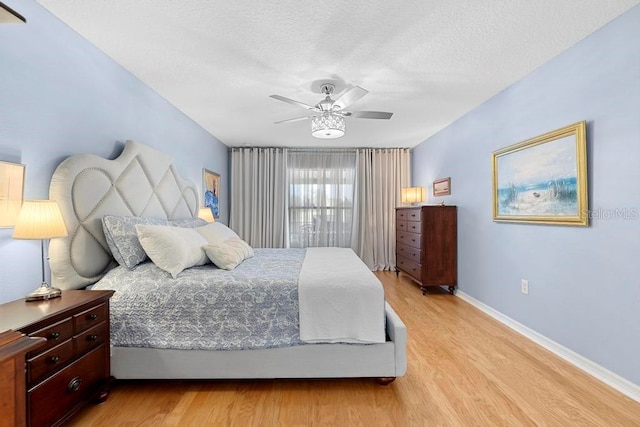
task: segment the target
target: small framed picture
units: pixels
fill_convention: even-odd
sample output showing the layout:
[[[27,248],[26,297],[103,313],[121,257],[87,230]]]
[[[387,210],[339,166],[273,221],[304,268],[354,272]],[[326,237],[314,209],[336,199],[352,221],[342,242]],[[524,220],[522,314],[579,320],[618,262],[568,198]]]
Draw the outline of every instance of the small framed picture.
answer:
[[[433,182],[433,196],[442,196],[451,195],[450,183],[452,178],[448,177],[447,178],[439,179]]]
[[[215,219],[219,219],[219,208],[220,186],[220,175],[207,169],[203,169],[203,193],[204,207],[210,208]]]

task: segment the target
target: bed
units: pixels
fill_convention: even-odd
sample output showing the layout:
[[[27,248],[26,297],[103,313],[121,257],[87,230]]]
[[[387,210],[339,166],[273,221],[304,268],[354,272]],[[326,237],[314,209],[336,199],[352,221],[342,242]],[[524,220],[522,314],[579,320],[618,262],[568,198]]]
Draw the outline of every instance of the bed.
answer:
[[[199,199],[197,186],[179,176],[170,156],[138,142],[127,141],[121,154],[113,161],[89,154],[74,155],[63,161],[54,172],[50,187],[50,198],[58,201],[70,236],[51,240],[49,253],[53,285],[61,289],[108,288],[117,290],[111,302],[111,372],[116,379],[219,379],[372,377],[385,384],[406,373],[406,328],[391,306],[380,295],[381,289],[372,291],[372,304],[355,284],[375,277],[350,249],[329,248],[299,249],[257,249],[232,271],[221,270],[211,264],[196,265],[179,273],[175,278],[150,261],[141,262],[131,269],[119,264],[103,229],[105,218],[134,218],[138,221],[159,221],[184,230],[183,220],[199,230],[212,226],[197,223]],[[255,328],[253,336],[274,328],[279,335],[268,342],[256,342],[210,339],[206,327],[227,320],[240,324],[239,318],[251,318],[237,328]],[[155,330],[141,324],[152,315],[139,307],[152,306],[151,301],[181,300],[182,308],[159,307],[156,312],[181,314],[198,305],[195,320],[189,320],[179,327],[181,317],[168,317]],[[245,288],[241,296],[221,297],[210,294],[214,275],[219,282],[216,289],[233,283]],[[251,313],[243,311],[247,301],[259,294],[278,308],[261,308]],[[343,326],[360,321],[366,337],[341,337]],[[167,340],[164,331],[175,328],[177,337],[190,335],[189,324],[198,326],[186,344]],[[230,307],[235,298],[241,311],[208,307],[207,302],[225,298]],[[352,322],[345,317],[344,305],[364,312]],[[324,334],[332,317],[336,318],[331,328],[338,330],[333,338]],[[340,286],[352,295],[334,298]],[[340,301],[343,309],[330,313],[334,301]],[[138,332],[127,331],[127,325],[142,325]],[[321,275],[328,262],[332,265],[328,276]],[[253,325],[251,321],[262,316],[263,324]],[[373,313],[372,320],[366,318],[365,309]]]

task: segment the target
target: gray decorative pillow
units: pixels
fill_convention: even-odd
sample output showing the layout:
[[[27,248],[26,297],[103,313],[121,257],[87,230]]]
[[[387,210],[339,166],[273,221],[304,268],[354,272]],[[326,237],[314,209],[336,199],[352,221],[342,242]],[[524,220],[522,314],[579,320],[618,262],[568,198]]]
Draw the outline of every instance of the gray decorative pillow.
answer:
[[[203,226],[208,224],[207,221],[200,218],[182,218],[184,219],[169,220],[168,225],[185,228],[194,228]]]
[[[168,221],[163,219],[148,218],[129,216],[119,216],[107,215],[102,218],[103,229],[107,243],[115,260],[120,265],[132,270],[135,266],[148,259],[147,255],[144,250],[139,241],[135,226],[138,224],[145,225],[169,225],[187,228],[199,227],[208,223],[198,218],[188,218]]]

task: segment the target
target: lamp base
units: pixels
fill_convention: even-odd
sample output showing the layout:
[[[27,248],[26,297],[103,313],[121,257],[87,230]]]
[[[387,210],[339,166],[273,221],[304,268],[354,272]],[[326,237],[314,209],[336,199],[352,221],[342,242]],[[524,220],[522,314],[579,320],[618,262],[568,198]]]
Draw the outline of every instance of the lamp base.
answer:
[[[60,297],[62,292],[60,289],[52,287],[48,283],[44,282],[37,289],[30,293],[26,297],[26,301],[33,301],[46,300],[55,298]]]

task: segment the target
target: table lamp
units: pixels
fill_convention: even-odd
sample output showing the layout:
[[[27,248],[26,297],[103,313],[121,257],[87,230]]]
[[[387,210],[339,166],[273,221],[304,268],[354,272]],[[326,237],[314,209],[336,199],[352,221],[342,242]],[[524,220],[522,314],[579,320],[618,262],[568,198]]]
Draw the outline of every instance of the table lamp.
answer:
[[[407,204],[411,204],[413,205],[417,203],[421,203],[426,201],[426,192],[424,187],[405,187],[401,189],[401,199],[402,203]]]
[[[213,213],[210,207],[203,207],[199,209],[198,216],[199,218],[211,223],[215,222],[215,217],[214,219]]]
[[[42,284],[35,290],[26,296],[26,301],[45,300],[61,296],[61,290],[53,287],[48,284],[45,279],[45,263],[44,240],[59,237],[63,237],[67,236],[67,230],[60,210],[57,202],[50,200],[27,200],[22,204],[12,236],[14,239],[35,240],[41,240],[42,270]]]

